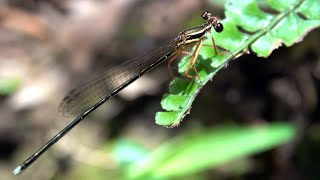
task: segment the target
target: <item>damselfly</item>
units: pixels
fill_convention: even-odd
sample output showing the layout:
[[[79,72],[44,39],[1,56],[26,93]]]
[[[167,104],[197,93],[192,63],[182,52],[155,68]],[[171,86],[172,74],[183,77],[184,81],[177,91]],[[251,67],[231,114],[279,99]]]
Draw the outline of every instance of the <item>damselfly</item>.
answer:
[[[187,54],[191,55],[190,61],[186,70],[185,75],[190,78],[199,77],[195,65],[197,59],[204,41],[206,33],[211,33],[212,26],[216,32],[222,32],[223,26],[218,18],[206,11],[202,14],[202,18],[206,20],[206,23],[179,33],[177,37],[164,43],[157,48],[152,50],[141,57],[128,61],[113,69],[107,71],[100,76],[89,82],[70,91],[64,98],[57,109],[65,115],[78,115],[78,117],[67,126],[50,140],[36,152],[27,159],[12,172],[16,175],[19,174],[25,170],[28,167],[39,157],[54,144],[58,141],[89,114],[120,91],[143,75],[145,73],[164,61],[168,59],[168,64],[171,75],[172,75],[170,65],[176,58],[182,54]],[[195,49],[193,53],[189,53],[184,50],[187,45],[196,45]],[[211,35],[213,51],[217,54],[217,49],[213,38]],[[195,76],[189,74],[191,67],[197,75]]]

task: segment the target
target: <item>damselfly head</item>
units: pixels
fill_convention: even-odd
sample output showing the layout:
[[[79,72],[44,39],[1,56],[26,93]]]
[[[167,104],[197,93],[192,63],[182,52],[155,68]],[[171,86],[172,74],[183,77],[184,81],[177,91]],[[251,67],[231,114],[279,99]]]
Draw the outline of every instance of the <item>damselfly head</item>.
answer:
[[[202,18],[206,20],[209,20],[212,16],[212,14],[210,12],[206,11],[205,10],[202,14]]]
[[[218,33],[223,31],[223,26],[221,22],[220,24],[220,19],[214,16],[212,16],[212,14],[210,12],[206,11],[204,11],[202,15],[202,18],[208,21],[214,28],[217,33],[218,31]]]
[[[215,24],[214,27],[215,31],[219,33],[223,31],[223,27],[222,23],[219,22]]]

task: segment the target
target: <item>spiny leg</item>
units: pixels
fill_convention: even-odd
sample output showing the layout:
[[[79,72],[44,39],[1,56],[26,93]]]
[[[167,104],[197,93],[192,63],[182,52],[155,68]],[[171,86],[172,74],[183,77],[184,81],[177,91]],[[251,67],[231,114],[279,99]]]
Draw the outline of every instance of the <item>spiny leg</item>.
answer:
[[[168,63],[168,67],[170,74],[173,80],[174,77],[171,66],[172,62],[176,60],[177,58],[178,57],[182,54],[190,55],[192,53],[182,50],[184,49],[179,49],[181,50],[178,50],[176,54],[169,59]]]
[[[212,40],[212,44],[214,49],[215,54],[218,55],[217,48],[212,34],[210,30],[210,35]]]
[[[221,54],[227,54],[233,56],[233,54],[228,50],[223,48],[221,48],[225,50],[221,52],[218,52],[217,50],[217,46],[216,46],[214,38],[211,32],[210,33],[211,38],[212,42],[212,45],[210,45],[204,44],[203,46],[213,47],[214,51],[216,55]]]
[[[195,50],[191,57],[187,68],[185,74],[188,78],[194,78],[198,77],[198,78],[201,84],[201,80],[197,70],[196,71],[195,64],[197,59],[200,53],[203,43],[203,39],[200,39],[196,46]],[[191,67],[192,67],[196,74],[196,76],[189,75],[189,72]]]

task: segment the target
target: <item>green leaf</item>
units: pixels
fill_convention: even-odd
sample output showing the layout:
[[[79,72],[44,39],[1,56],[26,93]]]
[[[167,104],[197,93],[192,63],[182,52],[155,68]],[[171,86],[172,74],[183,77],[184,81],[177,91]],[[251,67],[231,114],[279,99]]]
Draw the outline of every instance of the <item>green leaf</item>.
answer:
[[[128,168],[126,173],[130,179],[140,179],[145,176],[159,178],[168,178],[188,176],[206,169],[220,166],[226,162],[235,161],[241,158],[270,149],[282,144],[286,143],[293,138],[296,132],[295,127],[289,124],[281,123],[276,123],[269,125],[264,125],[249,127],[228,126],[212,129],[204,130],[181,136],[171,140],[148,155],[139,161],[133,164]]]
[[[220,48],[217,56],[212,47],[203,46],[196,63],[195,67],[199,74],[199,78],[181,80],[181,78],[177,78],[170,84],[169,93],[164,96],[162,100],[162,106],[165,111],[156,114],[156,124],[172,127],[177,126],[186,114],[188,114],[192,104],[202,87],[214,77],[216,73],[227,65],[229,61],[246,53],[250,50],[260,57],[267,57],[276,49],[283,44],[288,47],[302,40],[305,35],[310,31],[320,26],[320,0],[271,0],[264,0],[258,2],[253,0],[231,0],[226,3],[225,8],[226,19],[222,20],[224,27],[224,31],[220,33],[214,32],[208,33],[207,38],[204,42],[205,45],[212,45],[211,34],[214,38],[215,44]],[[188,56],[183,58],[179,64],[179,73],[184,74],[188,67],[190,57]],[[263,9],[273,9],[277,13],[272,13],[266,12],[258,6],[263,3]],[[192,67],[188,75],[196,75]]]
[[[155,119],[156,124],[168,127],[172,126],[173,127],[177,126],[180,122],[180,119],[184,117],[182,117],[179,119],[177,117],[182,114],[180,113],[183,111],[173,111],[169,112],[157,112],[156,115]],[[178,119],[177,121],[172,121],[172,119]]]
[[[256,1],[250,0],[243,0],[239,1],[229,1],[226,5],[226,16],[232,19],[232,21],[236,24],[249,32],[255,32],[260,30],[261,29],[266,27],[271,21],[274,17],[274,15],[265,13],[260,9],[259,8]]]
[[[162,108],[168,111],[179,110],[186,105],[188,100],[187,96],[180,95],[166,94],[168,95],[164,95],[164,100],[161,102]],[[175,106],[174,106],[173,107],[171,102],[174,102]],[[180,106],[176,106],[177,104]]]
[[[297,12],[302,14],[307,18],[309,19],[320,20],[320,5],[319,1],[314,0],[314,1],[309,0],[307,1],[303,1],[303,2],[300,7],[297,8]]]

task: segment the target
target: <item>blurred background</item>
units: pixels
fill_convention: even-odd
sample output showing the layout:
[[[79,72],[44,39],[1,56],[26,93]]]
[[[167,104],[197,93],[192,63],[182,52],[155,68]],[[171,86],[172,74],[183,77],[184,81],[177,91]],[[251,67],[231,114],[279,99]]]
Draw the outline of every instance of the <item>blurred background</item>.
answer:
[[[267,59],[260,59],[252,55],[245,55],[229,63],[228,67],[220,71],[214,79],[203,88],[192,106],[191,114],[186,116],[179,127],[169,129],[156,125],[154,121],[155,113],[161,110],[160,100],[167,91],[171,79],[166,62],[138,80],[99,108],[42,156],[20,176],[13,176],[11,172],[18,165],[74,119],[63,117],[57,110],[58,105],[67,92],[89,77],[119,64],[131,58],[136,57],[165,41],[177,35],[180,31],[204,23],[200,16],[205,9],[223,19],[224,1],[203,0],[193,1],[175,0],[35,0],[0,0],[0,179],[130,179],[123,168],[121,159],[130,155],[125,161],[136,159],[168,142],[182,138],[184,142],[188,142],[188,135],[212,131],[222,125],[226,125],[245,127],[283,122],[293,124],[298,132],[294,139],[284,145],[244,157],[234,163],[205,168],[193,174],[166,179],[239,179],[320,179],[320,173],[317,163],[320,158],[320,132],[318,100],[320,71],[319,30],[314,31],[307,35],[303,42],[290,48],[282,47],[277,50]]]

